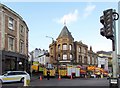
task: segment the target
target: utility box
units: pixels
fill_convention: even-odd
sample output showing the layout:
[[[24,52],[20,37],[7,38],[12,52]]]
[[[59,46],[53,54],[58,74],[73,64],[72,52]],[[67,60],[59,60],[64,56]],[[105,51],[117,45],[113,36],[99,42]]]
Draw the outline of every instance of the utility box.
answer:
[[[109,78],[109,88],[119,88],[119,78]]]

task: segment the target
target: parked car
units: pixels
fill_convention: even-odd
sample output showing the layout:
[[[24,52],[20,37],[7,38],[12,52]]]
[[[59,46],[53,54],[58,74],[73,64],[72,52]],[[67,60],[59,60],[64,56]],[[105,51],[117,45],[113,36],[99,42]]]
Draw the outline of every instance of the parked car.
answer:
[[[28,80],[30,80],[30,75],[25,71],[7,71],[5,74],[1,75],[0,76],[0,83],[11,82],[19,82],[17,81],[21,82],[24,82],[25,77],[27,77]]]
[[[91,78],[96,78],[96,75],[95,74],[91,74],[90,77]]]

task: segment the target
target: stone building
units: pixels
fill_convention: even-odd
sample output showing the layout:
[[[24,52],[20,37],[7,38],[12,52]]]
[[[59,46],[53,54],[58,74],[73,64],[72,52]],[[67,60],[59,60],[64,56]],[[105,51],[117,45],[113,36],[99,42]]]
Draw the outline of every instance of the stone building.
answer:
[[[13,11],[13,10],[2,4],[0,4],[0,74],[5,71],[10,70],[27,70],[28,65],[27,61],[28,63],[28,34],[29,30],[27,25],[26,23],[20,15]]]
[[[94,52],[93,51],[91,46],[90,45],[90,50],[88,50],[88,65],[92,65],[97,66],[98,64],[98,54]]]
[[[76,41],[74,41],[74,39],[68,29],[67,26],[64,26],[61,32],[55,42],[54,40],[53,43],[49,45],[50,55],[50,62],[53,64],[64,64],[62,65],[67,64],[71,64],[86,65],[84,66],[88,65],[88,47],[85,43],[84,45],[80,40],[80,42]],[[93,52],[90,54],[94,55]]]

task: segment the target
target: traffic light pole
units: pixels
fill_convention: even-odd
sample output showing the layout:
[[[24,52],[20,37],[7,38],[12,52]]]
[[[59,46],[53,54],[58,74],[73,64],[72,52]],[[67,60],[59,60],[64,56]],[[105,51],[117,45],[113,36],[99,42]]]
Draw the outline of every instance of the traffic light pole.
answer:
[[[116,22],[115,21],[119,19],[119,15],[120,14],[116,13],[116,11],[112,9],[108,9],[104,11],[103,12],[103,16],[100,17],[100,21],[103,25],[104,27],[100,29],[100,33],[101,35],[106,37],[107,39],[111,39],[112,41],[112,47],[113,51],[112,58],[113,56],[112,61],[112,69],[113,75],[110,79],[110,88],[112,88],[115,84],[116,86],[116,88],[118,88],[119,84],[117,76],[118,72],[118,64],[117,51],[117,47],[116,32]],[[117,19],[116,17],[117,14]]]
[[[112,39],[112,43],[113,55],[112,63],[113,71],[113,78],[117,78],[118,70],[118,65],[117,52],[117,47],[116,34],[116,22],[114,20],[113,24],[114,34],[114,39]]]

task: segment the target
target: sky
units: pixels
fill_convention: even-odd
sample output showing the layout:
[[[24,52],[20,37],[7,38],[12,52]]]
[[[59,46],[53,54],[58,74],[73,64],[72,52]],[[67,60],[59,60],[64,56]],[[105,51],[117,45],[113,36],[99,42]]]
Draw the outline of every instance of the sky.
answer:
[[[74,39],[74,41],[81,41],[85,44],[89,46],[88,47],[89,50],[91,45],[94,52],[102,50],[107,51],[112,51],[112,41],[100,35],[100,28],[104,27],[103,26],[100,22],[100,16],[104,15],[103,14],[103,11],[109,9],[116,9],[117,12],[118,6],[118,2],[99,2],[101,1],[95,2],[92,0],[88,2],[84,1],[86,2],[80,1],[82,2],[73,2],[69,1],[65,2],[54,2],[54,0],[53,0],[50,2],[38,2],[35,0],[35,2],[33,1],[29,2],[16,2],[13,0],[13,2],[2,2],[0,3],[4,4],[19,14],[25,21],[26,22],[29,29],[29,51],[31,51],[35,49],[35,48],[39,48],[47,50],[49,50],[49,44],[53,43],[52,42],[52,39],[56,40],[59,35],[64,25],[65,22],[68,29],[71,33]],[[53,38],[49,38],[45,36],[47,36],[51,37]]]

